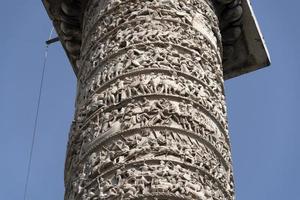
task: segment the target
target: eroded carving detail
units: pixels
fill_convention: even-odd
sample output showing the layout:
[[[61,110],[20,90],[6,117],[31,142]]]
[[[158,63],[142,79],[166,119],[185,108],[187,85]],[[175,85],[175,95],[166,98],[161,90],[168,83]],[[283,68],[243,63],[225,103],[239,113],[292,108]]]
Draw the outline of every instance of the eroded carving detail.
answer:
[[[214,2],[207,0],[152,0],[148,1],[136,0],[90,0],[84,13],[82,43],[78,62],[79,70],[78,93],[77,97],[75,119],[71,127],[65,171],[66,194],[65,199],[109,199],[209,199],[228,200],[234,199],[230,148],[228,136],[222,69],[222,46],[218,19]]]

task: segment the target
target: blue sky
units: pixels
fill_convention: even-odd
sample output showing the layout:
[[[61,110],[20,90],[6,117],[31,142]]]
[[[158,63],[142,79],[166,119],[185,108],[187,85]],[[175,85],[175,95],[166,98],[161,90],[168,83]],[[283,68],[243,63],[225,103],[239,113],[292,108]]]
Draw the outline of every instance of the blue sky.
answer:
[[[226,82],[226,92],[229,115],[229,123],[233,154],[237,200],[280,200],[284,199],[299,200],[300,174],[300,149],[299,117],[300,83],[300,48],[299,1],[291,0],[287,2],[266,0],[253,0],[252,3],[272,58],[272,66],[231,80]],[[1,159],[0,170],[0,199],[13,200],[22,200],[31,139],[44,53],[44,42],[48,37],[51,25],[46,13],[40,1],[32,0],[11,0],[2,2],[0,9],[1,38],[0,59],[0,90],[1,94],[0,103],[0,155]],[[70,65],[60,44],[56,43],[50,47],[37,130],[36,145],[34,146],[32,168],[28,191],[28,199],[33,200],[62,200],[64,191],[63,182],[63,172],[65,151],[69,126],[73,116],[76,81]]]

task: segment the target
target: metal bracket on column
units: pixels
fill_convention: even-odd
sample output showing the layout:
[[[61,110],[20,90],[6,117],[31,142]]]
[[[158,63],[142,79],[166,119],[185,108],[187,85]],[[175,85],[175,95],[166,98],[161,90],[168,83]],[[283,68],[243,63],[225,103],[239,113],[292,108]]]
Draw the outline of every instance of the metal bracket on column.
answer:
[[[48,39],[45,43],[48,45],[50,45],[51,44],[59,41],[59,37],[54,37],[56,38],[53,38],[49,40]]]

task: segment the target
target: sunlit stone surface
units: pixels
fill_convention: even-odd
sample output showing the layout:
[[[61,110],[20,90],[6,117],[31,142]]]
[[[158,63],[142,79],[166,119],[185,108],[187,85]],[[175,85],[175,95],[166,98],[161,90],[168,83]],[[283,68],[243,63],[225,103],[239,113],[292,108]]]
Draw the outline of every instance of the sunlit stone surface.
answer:
[[[230,148],[226,115],[226,108],[223,85],[224,75],[223,63],[232,62],[232,58],[237,55],[236,45],[247,38],[243,32],[243,6],[239,0],[105,0],[77,1],[45,0],[44,3],[70,59],[78,80],[75,118],[71,127],[65,169],[65,200],[120,199],[175,199],[230,200],[234,199],[234,194]],[[230,69],[227,77],[237,76],[239,72]]]

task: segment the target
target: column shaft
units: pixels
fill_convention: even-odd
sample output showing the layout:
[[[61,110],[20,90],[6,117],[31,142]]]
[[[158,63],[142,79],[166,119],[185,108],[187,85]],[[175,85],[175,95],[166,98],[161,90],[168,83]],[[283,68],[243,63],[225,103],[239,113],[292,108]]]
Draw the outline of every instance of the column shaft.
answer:
[[[90,0],[84,14],[79,77],[75,119],[70,133],[65,172],[66,200],[110,199],[206,199],[229,200],[234,199],[231,159],[227,127],[225,99],[224,95],[221,52],[222,48],[218,22],[213,5],[209,0]]]

